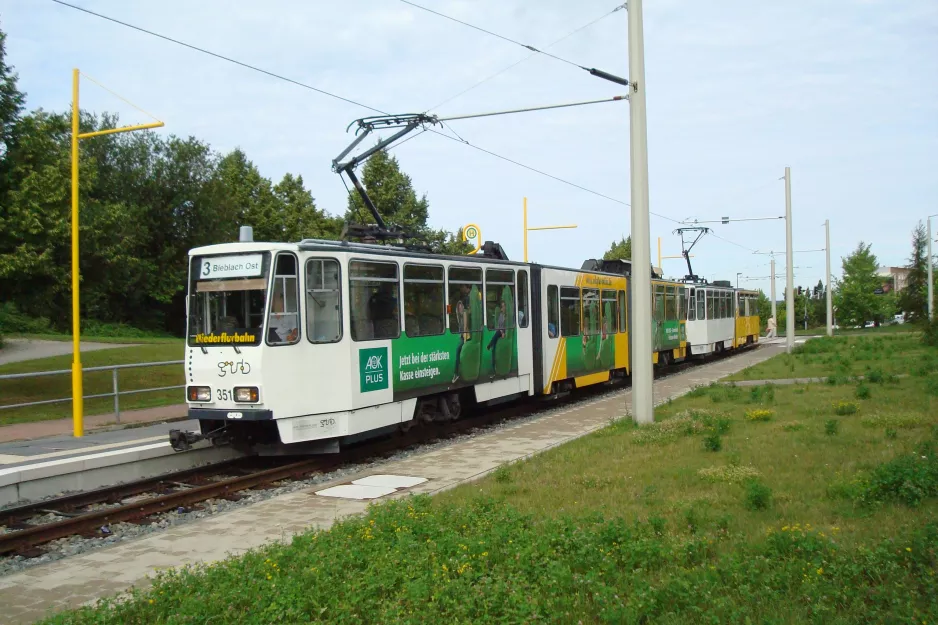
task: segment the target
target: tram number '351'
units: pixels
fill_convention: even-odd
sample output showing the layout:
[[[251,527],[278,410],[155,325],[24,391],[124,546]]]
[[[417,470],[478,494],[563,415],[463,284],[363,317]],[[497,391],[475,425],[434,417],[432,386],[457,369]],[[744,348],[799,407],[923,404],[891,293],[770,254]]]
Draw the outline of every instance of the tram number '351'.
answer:
[[[218,401],[234,401],[234,394],[233,390],[219,388],[216,393]]]

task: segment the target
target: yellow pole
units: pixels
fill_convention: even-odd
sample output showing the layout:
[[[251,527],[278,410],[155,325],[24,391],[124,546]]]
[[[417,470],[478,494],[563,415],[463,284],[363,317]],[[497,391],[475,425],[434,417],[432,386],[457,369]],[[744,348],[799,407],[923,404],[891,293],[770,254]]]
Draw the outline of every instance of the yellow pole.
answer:
[[[73,71],[73,83],[71,155],[71,208],[72,294],[72,317],[73,349],[72,382],[73,433],[75,437],[83,437],[83,397],[82,368],[80,356],[79,275],[79,121],[80,114],[79,103],[79,71],[76,67]]]
[[[524,240],[523,246],[524,248],[524,262],[528,262],[528,245],[527,238],[528,234],[527,219],[527,199],[528,198],[524,197],[523,210],[523,218]]]

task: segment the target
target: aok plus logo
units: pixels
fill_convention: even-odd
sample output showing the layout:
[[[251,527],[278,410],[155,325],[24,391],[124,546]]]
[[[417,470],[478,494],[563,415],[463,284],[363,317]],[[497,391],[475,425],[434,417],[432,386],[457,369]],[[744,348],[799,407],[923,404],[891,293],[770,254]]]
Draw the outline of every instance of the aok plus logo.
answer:
[[[387,347],[380,348],[360,349],[359,354],[360,389],[362,393],[389,388],[389,371],[387,355]]]

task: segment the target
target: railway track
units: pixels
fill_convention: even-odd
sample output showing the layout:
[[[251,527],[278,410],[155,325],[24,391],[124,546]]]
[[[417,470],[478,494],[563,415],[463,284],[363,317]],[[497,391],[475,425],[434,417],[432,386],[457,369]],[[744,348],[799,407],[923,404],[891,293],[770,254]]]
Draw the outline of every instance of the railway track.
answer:
[[[336,456],[318,456],[300,460],[247,457],[95,490],[0,510],[0,523],[10,531],[0,534],[0,555],[19,555],[32,558],[43,554],[41,546],[57,539],[78,535],[89,537],[106,535],[102,528],[120,522],[141,523],[158,514],[177,509],[187,509],[212,499],[238,499],[241,491],[256,489],[335,470],[343,466],[381,458],[410,447],[456,436],[478,428],[587,400],[625,386],[625,380],[616,380],[604,386],[583,389],[574,396],[565,396],[550,402],[531,402],[515,403],[446,423],[431,423],[391,437],[361,443]],[[675,375],[693,367],[695,363],[679,363],[655,372],[657,378]],[[41,514],[50,514],[62,519],[31,526],[27,522]],[[113,506],[99,509],[88,509],[101,505]],[[726,356],[707,359],[704,364]]]

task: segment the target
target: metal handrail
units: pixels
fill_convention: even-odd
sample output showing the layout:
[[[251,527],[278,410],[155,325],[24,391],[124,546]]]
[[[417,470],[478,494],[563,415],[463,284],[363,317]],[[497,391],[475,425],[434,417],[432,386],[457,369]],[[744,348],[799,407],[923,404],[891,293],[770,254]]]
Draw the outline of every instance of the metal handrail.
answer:
[[[107,397],[114,397],[114,412],[118,423],[120,423],[120,415],[119,396],[140,393],[152,392],[184,388],[185,384],[179,385],[121,391],[119,389],[118,371],[122,369],[140,368],[184,364],[185,360],[165,361],[92,367],[84,368],[84,372],[112,371],[112,392],[108,393],[96,394],[83,396],[83,399],[89,399]],[[42,371],[29,373],[7,374],[0,374],[0,381],[7,380],[34,378],[68,374],[73,372],[69,369],[64,370]],[[0,405],[0,410],[68,402],[72,401],[71,397],[59,399],[45,400],[15,404]]]

